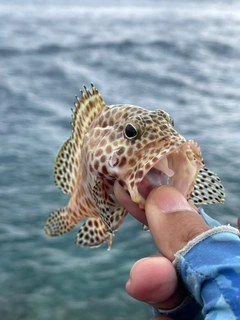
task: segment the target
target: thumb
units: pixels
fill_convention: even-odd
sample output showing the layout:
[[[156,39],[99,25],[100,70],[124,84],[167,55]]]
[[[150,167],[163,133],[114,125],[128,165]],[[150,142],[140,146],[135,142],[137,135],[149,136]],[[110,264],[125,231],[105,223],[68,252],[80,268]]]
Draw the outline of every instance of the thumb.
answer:
[[[174,260],[174,254],[181,249],[191,240],[200,234],[210,229],[201,216],[187,201],[183,195],[176,189],[170,186],[162,186],[153,190],[152,190],[147,199],[145,209],[146,216],[149,228],[156,244],[160,252],[166,257],[172,261]]]

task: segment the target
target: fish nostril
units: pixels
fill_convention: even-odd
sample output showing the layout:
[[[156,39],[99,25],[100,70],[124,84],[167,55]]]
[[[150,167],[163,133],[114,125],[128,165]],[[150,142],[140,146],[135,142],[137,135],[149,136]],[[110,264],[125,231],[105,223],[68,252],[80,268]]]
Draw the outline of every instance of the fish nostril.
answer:
[[[110,157],[108,163],[110,167],[115,167],[118,163],[119,162],[117,157],[116,155],[116,151],[114,151]]]

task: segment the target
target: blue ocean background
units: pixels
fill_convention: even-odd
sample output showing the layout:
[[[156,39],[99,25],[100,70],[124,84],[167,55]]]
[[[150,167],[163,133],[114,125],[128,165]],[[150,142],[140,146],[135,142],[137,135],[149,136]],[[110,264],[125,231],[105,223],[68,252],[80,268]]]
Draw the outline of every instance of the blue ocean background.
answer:
[[[93,81],[107,104],[124,103],[136,104],[149,109],[162,108],[174,117],[176,129],[186,138],[195,140],[200,144],[206,165],[220,176],[226,192],[226,201],[224,205],[210,205],[205,208],[210,215],[223,223],[230,223],[235,227],[239,209],[240,185],[239,179],[240,161],[240,6],[239,0],[223,1],[206,0],[160,1],[109,1],[73,1],[33,1],[1,0],[0,5],[0,218],[0,319],[9,320],[96,320],[150,319],[151,312],[148,306],[129,297],[124,289],[132,264],[141,258],[158,252],[149,233],[142,231],[141,225],[129,216],[114,238],[113,248],[108,252],[106,244],[94,249],[81,248],[73,244],[79,225],[66,235],[58,238],[48,238],[43,231],[44,224],[51,211],[66,205],[69,197],[61,192],[53,183],[53,166],[58,150],[71,133],[71,110],[75,96],[84,84],[89,85]]]

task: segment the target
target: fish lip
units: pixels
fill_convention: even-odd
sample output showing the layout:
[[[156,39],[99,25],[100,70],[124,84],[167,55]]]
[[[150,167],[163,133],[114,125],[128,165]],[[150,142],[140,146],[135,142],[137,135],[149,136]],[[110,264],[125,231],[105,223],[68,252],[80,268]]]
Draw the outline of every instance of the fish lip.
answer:
[[[193,140],[187,140],[181,144],[172,148],[167,152],[163,155],[154,155],[158,160],[150,166],[149,170],[145,171],[145,174],[142,179],[137,185],[137,189],[141,199],[139,203],[140,208],[144,208],[146,199],[151,190],[162,185],[170,185],[176,188],[187,198],[189,198],[193,190],[195,181],[198,173],[199,169],[204,166],[199,145]],[[168,169],[164,170],[164,166],[160,163],[167,160],[169,171]],[[193,156],[193,159],[189,159],[188,153]],[[172,176],[168,175],[172,171],[174,172]],[[177,162],[178,158],[180,158],[180,163]],[[162,167],[162,170],[158,169]]]

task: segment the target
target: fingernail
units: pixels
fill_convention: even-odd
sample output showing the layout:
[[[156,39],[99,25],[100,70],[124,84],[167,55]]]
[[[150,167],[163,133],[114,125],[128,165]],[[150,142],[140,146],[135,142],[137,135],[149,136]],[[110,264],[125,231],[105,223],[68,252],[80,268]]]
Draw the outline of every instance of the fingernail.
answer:
[[[126,286],[126,290],[129,291],[130,291],[131,287],[131,278],[127,281]]]
[[[156,190],[156,194],[154,195],[155,201],[155,203],[160,210],[164,213],[174,212],[188,210],[188,211],[192,211],[185,197],[176,189],[170,186],[163,186],[165,187],[161,187]]]

